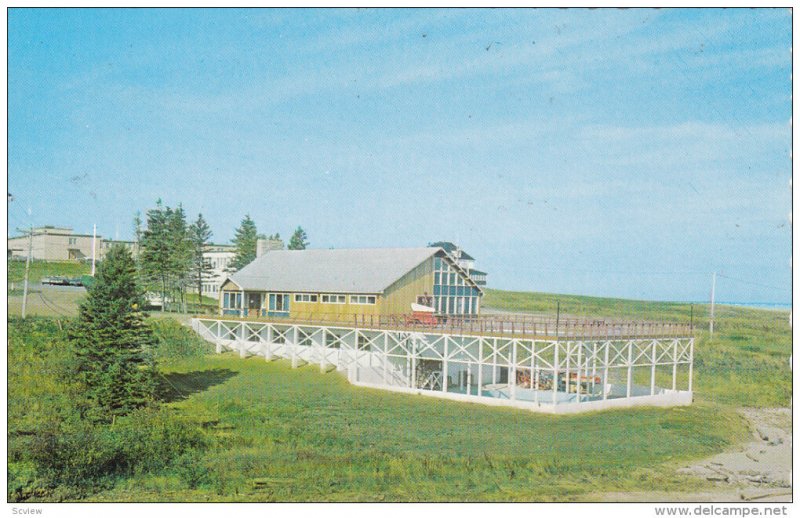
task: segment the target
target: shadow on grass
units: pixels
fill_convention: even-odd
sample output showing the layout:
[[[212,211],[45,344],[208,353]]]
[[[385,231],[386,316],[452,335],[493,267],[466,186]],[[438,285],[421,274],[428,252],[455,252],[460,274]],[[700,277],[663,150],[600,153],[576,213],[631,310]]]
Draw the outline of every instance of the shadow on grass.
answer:
[[[158,382],[157,394],[160,400],[166,402],[182,401],[195,394],[206,390],[213,386],[222,384],[239,373],[228,369],[212,369],[182,373],[175,373],[163,374],[159,377]]]

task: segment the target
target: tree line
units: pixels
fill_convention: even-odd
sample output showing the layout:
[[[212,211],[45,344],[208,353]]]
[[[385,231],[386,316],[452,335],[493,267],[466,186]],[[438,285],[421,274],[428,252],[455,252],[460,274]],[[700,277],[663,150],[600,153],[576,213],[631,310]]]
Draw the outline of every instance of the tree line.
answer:
[[[187,290],[192,287],[201,297],[203,282],[211,278],[211,265],[204,259],[204,252],[211,243],[213,232],[201,213],[190,223],[181,204],[174,208],[167,206],[159,198],[155,207],[147,211],[144,222],[138,212],[134,219],[134,230],[139,249],[137,260],[140,279],[145,288],[160,295],[164,311],[172,300],[185,312],[187,301]],[[279,233],[266,236],[259,233],[253,220],[248,213],[242,220],[232,241],[235,248],[235,255],[227,270],[232,273],[239,270],[254,260],[257,254],[257,243],[259,239],[281,240]],[[287,249],[292,250],[303,250],[310,244],[305,230],[299,225],[290,238]]]

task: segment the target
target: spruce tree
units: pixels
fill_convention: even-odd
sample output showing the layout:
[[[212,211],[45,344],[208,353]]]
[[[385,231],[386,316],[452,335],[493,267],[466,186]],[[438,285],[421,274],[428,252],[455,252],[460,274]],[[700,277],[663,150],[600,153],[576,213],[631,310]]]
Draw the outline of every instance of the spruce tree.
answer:
[[[137,283],[135,263],[128,249],[121,245],[114,245],[107,253],[97,272],[94,283],[89,290],[87,299],[81,304],[77,322],[70,330],[69,336],[73,345],[76,381],[81,383],[90,406],[84,416],[92,421],[108,422],[119,416],[126,414],[153,401],[155,388],[152,350],[154,339],[149,328],[144,321],[142,292]]]
[[[235,235],[233,242],[236,248],[236,254],[230,265],[229,269],[233,271],[237,271],[253,261],[256,257],[256,252],[258,236],[256,225],[248,214],[242,221],[239,228],[235,231]]]
[[[191,224],[189,228],[192,250],[192,269],[194,277],[197,283],[198,300],[202,301],[202,284],[204,279],[208,278],[210,269],[210,265],[206,264],[203,254],[205,249],[212,235],[212,231],[200,212],[196,221]]]
[[[167,293],[170,277],[170,244],[168,226],[168,219],[171,215],[171,209],[165,208],[159,198],[155,208],[147,211],[146,216],[146,228],[142,233],[139,256],[142,277],[149,283],[157,284],[162,300],[162,309],[166,310],[167,300]]]
[[[167,209],[167,230],[169,249],[168,268],[171,282],[170,287],[173,292],[177,291],[183,306],[183,312],[186,312],[185,299],[185,287],[192,282],[191,276],[192,260],[192,242],[184,211],[180,203],[175,210]]]
[[[307,240],[307,236],[305,232],[299,225],[291,237],[288,246],[288,250],[302,250],[306,249],[309,244]]]

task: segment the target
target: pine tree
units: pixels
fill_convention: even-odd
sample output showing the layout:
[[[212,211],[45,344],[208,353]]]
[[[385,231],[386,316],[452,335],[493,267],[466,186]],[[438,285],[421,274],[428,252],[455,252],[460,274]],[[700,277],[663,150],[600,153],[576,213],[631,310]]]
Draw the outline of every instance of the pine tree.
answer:
[[[302,250],[306,249],[309,244],[306,233],[302,228],[299,225],[291,237],[288,246],[288,250]]]
[[[196,221],[190,225],[189,231],[192,247],[192,267],[193,275],[197,283],[198,300],[202,300],[202,288],[203,280],[209,277],[210,266],[205,261],[203,254],[204,250],[212,235],[210,228],[200,212]]]
[[[168,226],[168,219],[171,215],[171,209],[165,209],[160,199],[156,203],[156,207],[147,211],[146,216],[146,228],[142,233],[140,244],[140,265],[142,276],[147,284],[157,284],[162,298],[162,308],[166,311],[167,299],[167,293],[170,277],[170,244]]]
[[[186,312],[185,295],[186,286],[192,283],[191,273],[192,263],[192,242],[186,220],[185,213],[180,203],[177,208],[173,210],[167,209],[167,220],[169,248],[169,271],[171,282],[171,290],[178,293],[183,306],[183,312]]]
[[[137,283],[135,263],[128,249],[122,245],[113,245],[100,265],[94,282],[85,301],[80,306],[79,317],[69,334],[74,350],[75,371],[76,380],[83,385],[85,395],[90,405],[84,416],[93,421],[108,422],[135,409],[146,405],[154,400],[154,365],[151,352],[154,340],[141,309],[143,302],[142,292]]]
[[[251,262],[256,258],[256,252],[258,236],[256,225],[248,214],[242,221],[239,228],[235,231],[235,235],[233,242],[236,248],[236,254],[229,267],[230,270],[236,271],[242,268]]]

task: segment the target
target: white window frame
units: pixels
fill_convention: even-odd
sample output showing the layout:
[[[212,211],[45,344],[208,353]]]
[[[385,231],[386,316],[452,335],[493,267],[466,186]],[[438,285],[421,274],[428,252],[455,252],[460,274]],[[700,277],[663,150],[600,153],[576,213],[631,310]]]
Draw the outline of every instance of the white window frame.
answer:
[[[321,302],[327,304],[346,304],[346,295],[330,294],[321,294]]]
[[[350,304],[359,305],[375,305],[377,298],[375,295],[350,295]]]
[[[294,295],[294,303],[316,303],[318,300],[318,294],[302,294],[298,293]]]

